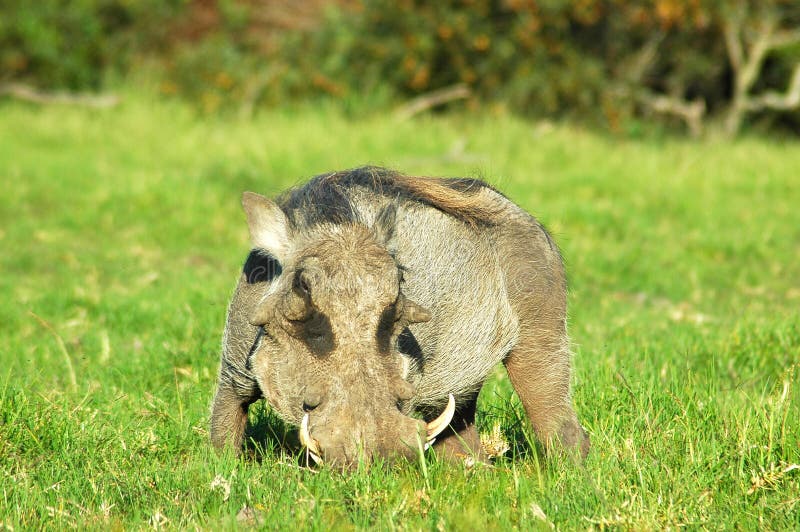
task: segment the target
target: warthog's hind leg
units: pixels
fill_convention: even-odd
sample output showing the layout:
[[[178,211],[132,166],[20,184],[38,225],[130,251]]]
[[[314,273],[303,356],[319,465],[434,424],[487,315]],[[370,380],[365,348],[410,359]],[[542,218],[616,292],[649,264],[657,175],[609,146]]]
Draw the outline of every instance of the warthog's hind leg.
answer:
[[[521,327],[519,342],[504,361],[510,380],[522,403],[538,438],[549,451],[558,446],[579,452],[581,458],[586,458],[590,445],[588,435],[579,422],[573,408],[570,395],[570,382],[571,364],[569,346],[564,319],[559,316],[548,316],[544,313],[533,323],[528,323]]]

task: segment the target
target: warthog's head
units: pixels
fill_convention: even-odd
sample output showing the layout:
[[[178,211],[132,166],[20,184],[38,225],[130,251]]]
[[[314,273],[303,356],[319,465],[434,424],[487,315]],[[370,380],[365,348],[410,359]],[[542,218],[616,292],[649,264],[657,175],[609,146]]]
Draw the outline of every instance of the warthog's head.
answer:
[[[314,459],[346,466],[375,457],[412,456],[448,424],[453,413],[452,397],[442,416],[428,425],[401,412],[402,403],[412,398],[415,388],[402,377],[402,358],[396,348],[397,337],[407,325],[430,320],[430,312],[402,295],[403,272],[386,247],[392,236],[395,209],[386,207],[371,227],[358,223],[324,224],[298,230],[276,204],[256,194],[244,193],[243,202],[254,246],[280,261],[282,273],[273,280],[248,320],[260,329],[249,363],[266,398],[284,417],[300,425],[300,439]]]

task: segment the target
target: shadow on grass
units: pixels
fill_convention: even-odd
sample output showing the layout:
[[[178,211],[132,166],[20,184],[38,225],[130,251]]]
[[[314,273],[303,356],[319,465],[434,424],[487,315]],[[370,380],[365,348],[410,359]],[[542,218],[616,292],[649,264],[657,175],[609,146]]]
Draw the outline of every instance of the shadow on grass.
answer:
[[[265,460],[286,459],[299,463],[303,460],[305,454],[299,442],[296,428],[286,424],[274,413],[264,401],[258,401],[250,407],[249,422],[245,434],[245,452],[247,456],[256,461],[261,462]]]
[[[487,435],[492,433],[495,426],[499,425],[502,437],[508,445],[508,451],[492,461],[498,465],[531,461],[541,468],[546,461],[544,448],[535,438],[520,403],[515,396],[503,397],[497,395],[490,405],[484,405],[478,412],[478,425],[484,441]],[[306,465],[306,453],[299,441],[297,427],[284,423],[263,400],[251,405],[248,426],[245,433],[245,453],[247,457],[258,462],[269,460],[281,460],[290,461],[299,465]]]
[[[545,463],[545,452],[544,447],[534,436],[522,406],[515,394],[506,397],[497,392],[489,405],[482,405],[478,412],[478,424],[484,444],[490,443],[486,439],[494,439],[494,430],[497,425],[500,429],[500,435],[508,446],[508,451],[501,456],[495,459],[495,464],[499,465],[504,463],[530,461],[540,466]]]

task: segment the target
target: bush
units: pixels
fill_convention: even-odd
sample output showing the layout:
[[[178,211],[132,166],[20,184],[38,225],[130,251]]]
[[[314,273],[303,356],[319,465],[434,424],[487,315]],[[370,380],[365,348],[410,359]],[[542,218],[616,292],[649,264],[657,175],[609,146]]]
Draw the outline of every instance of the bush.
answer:
[[[0,60],[4,79],[23,79],[43,87],[98,88],[109,69],[127,70],[136,56],[150,56],[162,67],[162,92],[188,98],[210,113],[228,107],[246,110],[317,96],[381,106],[458,84],[469,87],[471,108],[490,104],[535,117],[580,119],[620,131],[631,130],[642,119],[684,124],[696,135],[710,122],[720,122],[733,134],[752,116],[769,126],[796,128],[800,121],[800,6],[795,0],[639,0],[443,0],[435,2],[420,0],[113,0],[8,0],[0,19]],[[782,94],[796,77],[798,102]],[[736,45],[743,49],[741,62],[731,58]],[[784,44],[759,48],[761,38]]]
[[[725,34],[734,24],[742,24],[742,44],[748,54],[769,23],[775,31],[797,37],[797,45],[768,51],[768,60],[752,89],[783,89],[800,58],[800,4],[788,0],[699,2],[695,0],[665,0],[630,2],[623,0],[444,0],[436,3],[419,0],[367,0],[327,21],[314,35],[311,51],[305,52],[307,76],[337,80],[342,92],[369,93],[387,84],[399,97],[409,97],[458,83],[469,85],[477,101],[497,103],[528,115],[551,117],[574,117],[607,123],[612,129],[622,129],[632,118],[656,113],[692,124],[692,113],[700,113],[700,119],[725,114],[734,106],[732,81],[738,74],[728,59]]]
[[[42,88],[95,89],[100,87],[107,70],[127,67],[133,50],[159,42],[163,39],[161,22],[175,15],[183,2],[179,0],[143,0],[134,2],[129,0],[4,0],[0,17],[0,81],[23,81]]]

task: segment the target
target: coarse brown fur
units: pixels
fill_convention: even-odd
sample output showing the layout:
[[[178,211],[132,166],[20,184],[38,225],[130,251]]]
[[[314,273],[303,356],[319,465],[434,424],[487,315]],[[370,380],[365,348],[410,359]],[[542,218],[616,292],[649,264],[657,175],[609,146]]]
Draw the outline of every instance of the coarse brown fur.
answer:
[[[298,211],[310,224],[320,220],[337,223],[356,220],[358,215],[354,210],[350,195],[354,187],[362,187],[380,195],[399,201],[417,202],[434,208],[474,227],[494,224],[499,210],[498,206],[484,200],[479,193],[490,186],[477,179],[454,178],[448,179],[407,176],[391,170],[377,167],[363,167],[356,169],[320,175],[312,179],[306,185],[291,190],[278,198],[277,202],[294,222],[298,220]]]
[[[566,325],[566,287],[562,260],[552,239],[536,220],[486,184],[478,180],[411,177],[380,168],[368,167],[319,176],[280,197],[275,203],[249,192],[243,199],[254,246],[229,307],[218,389],[213,408],[211,438],[217,448],[228,442],[240,447],[249,403],[263,396],[285,420],[298,425],[304,414],[310,417],[310,434],[319,441],[326,460],[346,464],[376,456],[411,455],[426,426],[411,416],[415,411],[427,421],[437,416],[450,393],[456,398],[457,411],[448,431],[440,435],[436,447],[450,457],[468,453],[483,457],[475,424],[475,407],[478,391],[494,365],[502,360],[538,437],[551,449],[557,443],[585,457],[590,443],[572,408],[570,396],[571,360]]]

